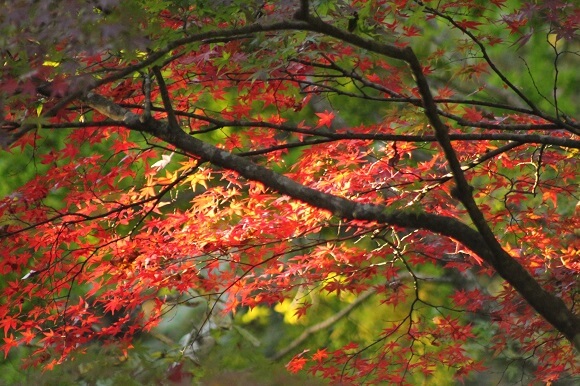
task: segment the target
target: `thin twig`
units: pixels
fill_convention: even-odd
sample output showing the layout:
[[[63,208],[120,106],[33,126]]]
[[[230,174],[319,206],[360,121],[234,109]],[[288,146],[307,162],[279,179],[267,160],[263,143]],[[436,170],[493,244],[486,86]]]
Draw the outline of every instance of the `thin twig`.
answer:
[[[291,342],[291,343],[281,350],[274,354],[271,358],[273,361],[277,361],[293,350],[305,341],[312,335],[333,325],[346,316],[376,292],[374,288],[372,288],[365,291],[350,304],[335,314],[321,322],[311,326],[304,330],[302,334]]]

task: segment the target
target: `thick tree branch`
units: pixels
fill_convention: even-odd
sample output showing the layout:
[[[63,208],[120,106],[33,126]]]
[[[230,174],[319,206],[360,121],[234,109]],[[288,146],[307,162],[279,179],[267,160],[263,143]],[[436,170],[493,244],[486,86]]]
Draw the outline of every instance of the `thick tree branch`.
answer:
[[[450,141],[448,129],[440,119],[437,107],[422,69],[420,62],[410,47],[404,49],[363,39],[355,35],[347,33],[324,22],[317,18],[309,17],[308,21],[310,30],[322,33],[391,58],[401,60],[409,64],[423,102],[425,114],[433,127],[436,137],[444,152],[457,186],[458,197],[466,208],[483,241],[487,246],[490,256],[484,259],[490,263],[503,278],[507,281],[545,318],[560,331],[580,350],[580,318],[568,310],[564,303],[561,299],[546,292],[523,267],[504,250],[496,239],[482,213],[477,206],[472,196],[472,190],[465,177]],[[553,122],[553,118],[541,114],[543,118]]]
[[[299,9],[294,16],[297,20],[304,20],[308,18],[309,6],[309,0],[300,0],[300,7]]]
[[[249,180],[258,181],[273,190],[318,208],[328,210],[339,218],[375,221],[381,223],[416,229],[425,229],[457,240],[495,268],[499,275],[514,287],[535,310],[547,320],[580,350],[580,319],[568,309],[561,299],[545,291],[535,279],[513,258],[499,246],[499,250],[488,242],[479,232],[454,218],[434,214],[411,212],[389,208],[383,205],[362,204],[354,201],[315,190],[246,159],[215,147],[189,135],[179,128],[170,126],[166,122],[154,120],[144,123],[139,120],[139,116],[94,93],[89,93],[83,100],[89,106],[114,120],[122,120],[133,130],[148,133],[196,157],[220,167],[235,171]],[[462,166],[458,164],[460,172]]]

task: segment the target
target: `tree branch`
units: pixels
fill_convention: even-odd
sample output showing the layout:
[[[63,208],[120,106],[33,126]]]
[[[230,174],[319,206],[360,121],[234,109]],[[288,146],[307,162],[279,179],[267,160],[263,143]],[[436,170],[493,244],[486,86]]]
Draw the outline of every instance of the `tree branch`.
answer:
[[[308,18],[309,8],[309,1],[307,0],[300,0],[300,6],[299,10],[295,13],[294,18],[298,20],[305,20]]]
[[[159,86],[160,92],[165,110],[167,114],[169,125],[173,127],[178,128],[179,124],[172,106],[171,99],[160,69],[159,67],[153,66],[152,70],[157,80]]]
[[[354,301],[344,308],[330,317],[319,323],[313,325],[304,330],[302,334],[281,350],[274,354],[270,359],[276,361],[280,359],[304,342],[312,335],[331,326],[339,321],[359,306],[376,292],[372,287],[358,296]]]
[[[385,205],[363,204],[344,198],[321,192],[298,183],[265,167],[256,164],[246,158],[233,154],[192,137],[179,128],[157,120],[144,123],[139,120],[139,116],[94,93],[90,93],[83,100],[86,104],[112,119],[125,121],[127,127],[137,131],[148,133],[196,157],[220,167],[235,171],[247,179],[260,182],[274,191],[291,197],[320,209],[328,210],[336,216],[348,220],[364,220],[416,229],[425,229],[457,240],[495,268],[498,273],[519,292],[530,305],[568,339],[576,348],[580,350],[580,318],[570,311],[562,300],[544,290],[541,286],[519,263],[502,249],[496,241],[498,248],[492,244],[477,231],[455,218],[427,213],[420,213],[389,208]],[[457,162],[457,166],[462,174],[461,165]]]

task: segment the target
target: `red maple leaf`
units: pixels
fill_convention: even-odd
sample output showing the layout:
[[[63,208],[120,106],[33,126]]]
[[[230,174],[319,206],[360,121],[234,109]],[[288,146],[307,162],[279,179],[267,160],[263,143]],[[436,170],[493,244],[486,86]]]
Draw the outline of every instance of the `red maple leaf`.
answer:
[[[307,363],[307,359],[306,358],[299,356],[295,356],[286,366],[286,368],[292,373],[296,373],[302,369],[305,365]]]
[[[5,355],[5,360],[7,357],[9,352],[13,347],[17,347],[18,346],[18,342],[11,333],[10,335],[4,338],[3,339],[5,343],[4,344],[2,350],[3,350]]]
[[[335,118],[335,114],[331,111],[332,112],[328,112],[326,109],[325,112],[320,113],[316,113],[316,114],[319,118],[319,120],[316,126],[316,128],[323,126],[325,126],[330,127],[334,118]]]

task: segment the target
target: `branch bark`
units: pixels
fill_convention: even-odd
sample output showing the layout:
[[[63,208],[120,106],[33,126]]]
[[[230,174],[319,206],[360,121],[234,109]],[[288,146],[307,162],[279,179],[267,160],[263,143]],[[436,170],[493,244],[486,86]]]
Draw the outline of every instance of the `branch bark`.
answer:
[[[421,213],[392,209],[382,205],[363,204],[316,190],[300,184],[289,178],[252,162],[252,161],[220,149],[191,136],[179,128],[159,120],[141,121],[139,116],[92,92],[82,99],[88,105],[111,119],[124,121],[126,126],[134,130],[150,134],[201,160],[223,168],[235,171],[247,179],[260,182],[272,190],[306,203],[320,209],[328,210],[336,216],[348,220],[364,220],[415,229],[423,229],[452,238],[463,244],[489,264],[493,266],[500,276],[513,286],[531,306],[570,341],[580,351],[580,318],[572,312],[560,298],[545,291],[537,281],[513,258],[501,248],[491,248],[487,240],[476,230],[455,218],[427,213]]]

